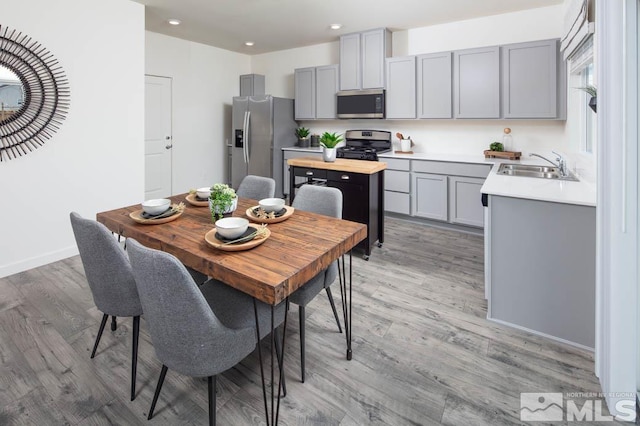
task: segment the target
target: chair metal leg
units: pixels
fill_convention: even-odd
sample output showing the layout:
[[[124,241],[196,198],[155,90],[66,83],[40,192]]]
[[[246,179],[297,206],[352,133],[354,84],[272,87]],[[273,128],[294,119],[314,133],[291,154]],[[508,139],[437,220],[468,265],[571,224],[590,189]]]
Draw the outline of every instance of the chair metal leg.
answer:
[[[283,352],[281,346],[281,342],[279,337],[278,328],[274,329],[274,337],[276,344],[275,348],[278,359],[279,370],[282,371],[283,365]],[[283,397],[286,397],[286,383],[283,374],[282,376],[282,385]]]
[[[140,316],[134,316],[133,319],[132,345],[132,361],[131,384],[131,401],[135,400],[137,365],[138,346],[139,338],[139,330]]]
[[[305,306],[299,305],[299,317],[300,339],[301,363],[301,382],[304,383],[305,381],[305,315]]]
[[[96,338],[92,352],[90,358],[93,359],[95,355],[98,345],[105,327],[108,318],[108,314],[103,314],[103,318],[102,318],[98,334]]]
[[[216,422],[216,387],[217,379],[216,381],[217,376],[208,376],[208,392],[209,414],[209,426],[215,426]]]
[[[111,331],[115,331],[117,328],[116,316],[112,316],[111,327]]]
[[[330,287],[328,287],[325,289],[332,309],[333,311],[334,316],[339,329],[339,332],[342,333],[342,329],[338,314],[336,308],[335,304]]]
[[[152,404],[149,412],[148,419],[149,420],[152,418],[159,395],[166,375],[168,368],[168,367],[163,364],[161,372],[156,388],[152,402]]]

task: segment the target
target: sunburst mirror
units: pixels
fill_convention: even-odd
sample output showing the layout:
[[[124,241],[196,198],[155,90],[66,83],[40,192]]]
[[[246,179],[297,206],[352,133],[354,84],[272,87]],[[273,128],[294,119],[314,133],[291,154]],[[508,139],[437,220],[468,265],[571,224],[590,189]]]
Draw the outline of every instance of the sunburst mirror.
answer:
[[[69,83],[62,68],[52,54],[42,45],[28,36],[0,25],[0,162],[23,156],[43,145],[60,127],[69,109],[70,97]]]

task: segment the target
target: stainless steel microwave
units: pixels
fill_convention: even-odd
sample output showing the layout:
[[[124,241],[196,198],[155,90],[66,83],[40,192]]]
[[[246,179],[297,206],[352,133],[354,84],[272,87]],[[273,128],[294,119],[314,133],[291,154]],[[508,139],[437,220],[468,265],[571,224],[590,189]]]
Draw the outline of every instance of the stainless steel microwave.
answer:
[[[385,93],[384,89],[371,89],[369,90],[359,90],[341,91],[337,92],[337,118],[379,118],[381,119],[385,118]]]

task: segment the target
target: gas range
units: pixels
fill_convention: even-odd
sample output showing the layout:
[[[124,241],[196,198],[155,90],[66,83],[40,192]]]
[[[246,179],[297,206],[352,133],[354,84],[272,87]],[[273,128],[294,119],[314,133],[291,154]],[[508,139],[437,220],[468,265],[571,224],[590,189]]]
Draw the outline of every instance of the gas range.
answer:
[[[391,151],[391,133],[387,131],[365,130],[349,130],[345,132],[345,138],[346,146],[338,148],[337,153],[338,158],[365,160],[374,161],[378,161],[378,154],[381,153]]]

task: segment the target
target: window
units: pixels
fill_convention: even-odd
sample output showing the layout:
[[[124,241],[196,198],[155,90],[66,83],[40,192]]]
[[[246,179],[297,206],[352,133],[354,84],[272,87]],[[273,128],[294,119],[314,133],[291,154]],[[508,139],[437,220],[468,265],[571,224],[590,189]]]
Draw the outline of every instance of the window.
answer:
[[[588,153],[593,153],[595,148],[596,135],[596,117],[595,113],[589,105],[592,96],[585,92],[582,92],[583,100],[580,104],[582,105],[582,116],[581,125],[582,129],[581,146],[581,151]],[[595,86],[594,81],[594,64],[592,62],[584,68],[581,73],[582,87]]]
[[[572,126],[576,140],[576,149],[585,154],[594,154],[596,150],[596,114],[589,105],[592,96],[583,89],[589,87],[597,87],[594,69],[593,38],[589,37],[584,44],[577,49],[569,59],[570,79],[570,87],[583,90],[572,90],[569,96],[573,97],[572,105],[571,120],[576,123]]]

